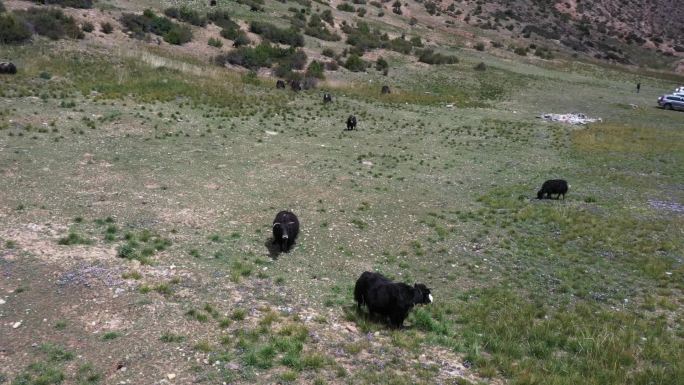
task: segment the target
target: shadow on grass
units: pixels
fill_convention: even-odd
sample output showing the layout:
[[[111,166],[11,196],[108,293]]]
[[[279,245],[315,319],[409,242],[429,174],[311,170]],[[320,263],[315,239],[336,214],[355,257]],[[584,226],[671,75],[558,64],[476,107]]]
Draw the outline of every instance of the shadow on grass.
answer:
[[[288,253],[294,249],[294,246],[295,248],[297,244],[296,240],[294,243],[290,248],[290,250],[286,251],[281,251],[280,249],[280,245],[274,242],[274,237],[270,237],[265,240],[264,245],[268,250],[269,252],[269,257],[274,260],[277,260],[281,253]]]

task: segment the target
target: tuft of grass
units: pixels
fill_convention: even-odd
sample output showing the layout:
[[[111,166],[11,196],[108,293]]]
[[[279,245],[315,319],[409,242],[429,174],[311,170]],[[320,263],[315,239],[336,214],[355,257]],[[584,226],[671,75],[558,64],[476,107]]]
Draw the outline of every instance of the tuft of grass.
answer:
[[[50,362],[63,362],[72,360],[75,356],[73,353],[67,350],[62,346],[55,344],[49,343],[45,343],[40,346],[40,350],[47,355],[47,360]]]
[[[93,385],[98,384],[102,381],[102,376],[92,364],[86,363],[78,367],[76,374],[76,381],[78,385]]]
[[[235,309],[231,314],[231,319],[236,321],[240,321],[245,319],[246,315],[246,311],[243,309]]]
[[[103,334],[102,339],[106,341],[111,340],[113,340],[121,336],[121,334],[117,332],[112,331],[110,332],[105,332],[107,333]]]
[[[207,322],[208,320],[208,315],[200,311],[193,309],[191,309],[186,312],[186,316],[190,317],[200,322]]]
[[[185,341],[186,338],[184,336],[180,335],[168,331],[164,331],[160,337],[160,341],[167,343],[179,343]]]
[[[193,346],[194,350],[205,353],[208,353],[213,351],[213,349],[210,344],[207,340],[200,340]]]
[[[59,239],[58,242],[59,245],[89,245],[93,243],[93,241],[82,236],[75,232],[70,232],[67,236]]]

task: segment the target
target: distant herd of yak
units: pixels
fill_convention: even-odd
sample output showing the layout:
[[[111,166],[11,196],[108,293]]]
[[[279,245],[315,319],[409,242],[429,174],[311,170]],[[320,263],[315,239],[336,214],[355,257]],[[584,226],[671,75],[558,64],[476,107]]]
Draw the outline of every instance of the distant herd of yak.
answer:
[[[405,283],[394,282],[380,274],[366,271],[356,281],[354,292],[354,298],[360,310],[362,304],[366,306],[370,315],[378,314],[382,321],[387,321],[391,327],[401,328],[410,310],[417,304],[430,304],[433,300],[430,289],[423,284],[418,283],[411,286]],[[294,244],[299,231],[299,221],[296,215],[289,211],[281,211],[275,217],[272,228],[273,236],[273,243],[279,247],[280,252],[287,252]],[[551,198],[554,194],[557,199],[564,198],[569,188],[568,183],[563,179],[546,180],[537,194],[537,199]],[[1,62],[0,67],[0,74],[16,74],[18,68],[12,63]],[[355,130],[358,121],[354,115],[350,115],[346,122],[346,130]],[[301,90],[301,84],[296,80],[290,81],[290,87],[295,91]],[[332,97],[328,92],[323,95],[323,103],[332,102]],[[283,89],[287,86],[283,80],[277,80],[276,88]],[[390,88],[386,85],[380,90],[384,94],[390,94]]]

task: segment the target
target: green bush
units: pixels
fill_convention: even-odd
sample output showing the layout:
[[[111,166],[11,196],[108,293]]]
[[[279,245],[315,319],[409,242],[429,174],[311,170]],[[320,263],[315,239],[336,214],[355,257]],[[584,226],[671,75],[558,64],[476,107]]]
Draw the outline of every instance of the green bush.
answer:
[[[410,54],[413,48],[413,44],[409,41],[407,41],[399,37],[391,40],[384,44],[385,48],[390,49],[390,50],[404,54]]]
[[[367,66],[365,61],[361,59],[358,55],[352,54],[351,54],[347,59],[345,63],[344,62],[344,67],[353,72],[360,72],[365,71],[365,70]]]
[[[454,56],[447,55],[443,55],[439,53],[435,53],[432,49],[426,49],[418,52],[418,61],[429,64],[438,64],[436,65],[445,64],[454,64],[459,62],[458,58]]]
[[[354,12],[355,10],[355,9],[351,4],[344,2],[337,5],[337,9],[341,11],[348,12]]]
[[[335,57],[336,54],[334,50],[330,48],[324,48],[322,51],[322,55],[330,58]]]
[[[309,21],[304,30],[304,33],[307,35],[318,38],[322,40],[331,41],[338,41],[342,38],[337,34],[328,30],[323,23],[321,17],[316,14],[312,14]]]
[[[208,39],[208,45],[213,47],[220,48],[224,45],[223,44],[221,40],[216,38],[212,38],[214,37]]]
[[[252,21],[250,24],[250,31],[261,36],[265,39],[270,41],[289,45],[293,47],[302,47],[304,44],[304,37],[293,28],[285,29],[279,28],[272,24],[266,22]]]
[[[74,18],[66,15],[61,9],[49,8],[38,8],[34,7],[29,9],[15,12],[18,18],[23,19],[35,33],[45,36],[53,40],[57,40],[65,37],[74,38],[83,38],[84,35]]]
[[[376,70],[381,71],[388,69],[389,66],[387,61],[384,58],[380,57],[379,57],[376,62],[376,67],[375,65]]]
[[[181,45],[188,42],[192,40],[193,35],[189,27],[183,25],[175,24],[167,33],[163,35],[165,41],[171,44],[177,45]]]
[[[0,14],[0,44],[18,44],[30,40],[32,33],[26,24],[22,20],[11,14]]]
[[[528,49],[525,47],[518,47],[514,49],[515,54],[522,56],[527,56],[528,52]]]
[[[143,39],[149,32],[163,37],[164,40],[172,44],[180,45],[192,40],[192,33],[189,27],[176,23],[165,17],[156,16],[153,11],[147,9],[140,15],[128,13],[122,14],[120,21],[126,30],[132,33],[135,38]]]
[[[6,11],[6,10],[2,1],[3,0],[0,0],[0,13],[2,13]]]
[[[164,10],[164,14],[169,17],[183,21],[199,27],[205,27],[207,24],[207,16],[201,14],[197,11],[190,8],[186,6],[179,7],[171,7]]]
[[[255,47],[240,47],[226,54],[218,56],[215,60],[217,64],[224,65],[227,63],[244,67],[253,70],[263,67],[269,68],[276,64],[285,70],[290,69],[302,69],[306,61],[306,55],[303,51],[292,48],[282,48],[266,43],[262,43]]]
[[[232,20],[228,11],[224,10],[217,10],[207,14],[207,18],[213,23],[219,27],[224,28],[239,29],[239,25]]]
[[[101,25],[101,31],[106,34],[109,34],[113,32],[113,28],[114,29],[112,24],[108,22],[106,22]]]
[[[249,45],[251,42],[245,32],[241,31],[240,30],[234,40],[233,38],[234,44],[233,42],[234,47],[239,47],[247,45]]]
[[[90,22],[86,22],[88,21],[84,22],[81,28],[83,32],[89,33],[94,31],[94,25]]]
[[[93,0],[31,0],[35,3],[45,5],[58,5],[64,7],[78,8],[87,9],[92,8],[93,4]]]
[[[475,44],[474,48],[479,51],[483,51],[485,50],[485,46],[483,42],[479,42]]]
[[[307,68],[305,75],[307,77],[311,77],[321,79],[325,79],[324,70],[325,70],[324,65],[320,62],[313,60],[309,65]]]
[[[329,9],[324,11],[320,14],[321,19],[325,21],[327,23],[332,26],[334,26],[334,19],[331,11]]]

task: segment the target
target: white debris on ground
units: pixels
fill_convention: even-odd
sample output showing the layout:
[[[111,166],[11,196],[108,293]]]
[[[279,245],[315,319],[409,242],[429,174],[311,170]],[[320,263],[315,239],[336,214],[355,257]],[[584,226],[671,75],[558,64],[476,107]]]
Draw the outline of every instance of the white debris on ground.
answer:
[[[585,114],[581,113],[555,114],[546,113],[539,116],[542,120],[548,121],[566,123],[576,125],[580,125],[597,122],[601,122],[603,120],[600,118],[588,118]]]

